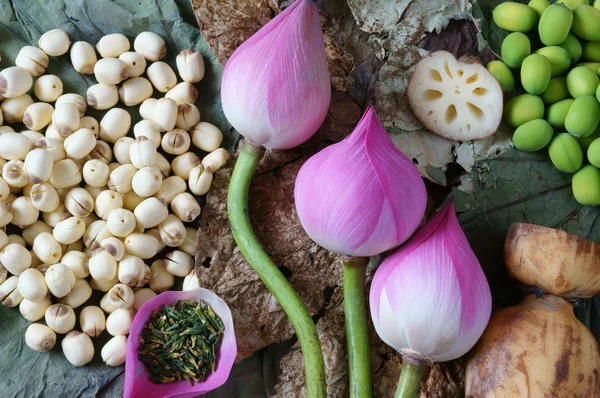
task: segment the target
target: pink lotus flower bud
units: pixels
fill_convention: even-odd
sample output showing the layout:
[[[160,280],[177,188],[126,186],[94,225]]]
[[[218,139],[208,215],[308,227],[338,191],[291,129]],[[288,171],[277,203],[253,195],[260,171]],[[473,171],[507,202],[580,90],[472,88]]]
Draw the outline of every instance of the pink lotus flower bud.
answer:
[[[407,240],[417,228],[423,216],[426,205],[426,190],[419,172],[409,159],[396,148],[379,120],[373,107],[369,107],[352,133],[342,141],[324,149],[312,157],[303,165],[298,174],[295,187],[295,203],[300,220],[308,235],[317,243],[332,252],[353,256],[372,256],[393,248]]]
[[[491,294],[486,278],[457,220],[452,202],[449,202],[435,215],[403,246],[383,261],[375,274],[370,291],[370,305],[372,318],[377,332],[383,341],[403,354],[428,361],[441,362],[456,359],[469,351],[481,336],[489,320],[491,312]]]
[[[330,102],[331,88],[323,36],[320,24],[317,6],[314,0],[298,0],[268,23],[239,47],[228,60],[223,75],[221,87],[222,104],[225,115],[234,128],[247,139],[256,144],[275,149],[292,148],[304,142],[316,132],[325,118]]]

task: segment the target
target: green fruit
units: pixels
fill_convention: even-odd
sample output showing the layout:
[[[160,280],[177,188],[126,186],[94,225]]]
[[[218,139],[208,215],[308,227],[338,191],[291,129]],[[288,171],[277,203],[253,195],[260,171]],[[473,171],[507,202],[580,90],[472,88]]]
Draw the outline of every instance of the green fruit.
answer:
[[[548,122],[542,119],[538,119],[527,122],[516,129],[513,135],[512,140],[516,148],[522,151],[531,152],[537,151],[545,147],[551,141],[553,134],[553,129],[548,123]]]
[[[559,170],[566,173],[573,173],[581,167],[583,159],[583,153],[578,140],[568,133],[562,133],[555,136],[552,140],[548,149],[550,158],[555,167]]]
[[[597,73],[600,68],[600,62],[584,62],[577,65],[578,66],[584,66]]]
[[[545,105],[550,105],[570,97],[567,87],[566,82],[566,78],[562,77],[558,77],[551,79],[546,89],[540,96],[543,101]]]
[[[594,132],[600,121],[600,104],[594,96],[583,96],[576,99],[571,106],[567,114],[565,121],[565,127],[568,132],[577,137],[590,135]]]
[[[583,60],[587,61],[600,62],[600,42],[584,42],[582,46],[582,56]]]
[[[600,0],[595,0],[593,4],[593,7],[599,10],[600,10]]]
[[[540,39],[546,46],[558,45],[565,41],[570,31],[573,18],[573,14],[571,10],[564,5],[560,4],[554,4],[547,8],[540,19],[538,28]]]
[[[575,99],[565,99],[549,106],[547,110],[546,116],[546,120],[554,127],[564,129],[566,117],[571,106]]]
[[[583,66],[577,66],[568,73],[566,80],[567,87],[570,94],[574,99],[582,96],[595,96],[597,87],[600,83],[600,80],[595,72],[588,68]]]
[[[587,151],[587,157],[589,162],[596,167],[599,167],[600,163],[600,139],[595,139],[590,145]]]
[[[592,134],[586,137],[578,137],[576,138],[580,145],[583,152],[586,153],[588,149],[592,142],[598,138],[600,138],[600,128],[597,128]]]
[[[550,81],[551,67],[550,63],[544,55],[534,54],[528,57],[523,61],[521,69],[521,83],[524,89],[530,94],[539,95],[545,91]]]
[[[578,39],[573,34],[569,33],[567,37],[559,46],[566,50],[569,54],[573,63],[578,61],[582,55],[582,47]]]
[[[528,4],[529,7],[533,8],[536,12],[538,16],[538,18],[541,18],[542,14],[543,14],[544,10],[550,6],[550,4],[548,0],[531,0]]]
[[[600,204],[600,170],[590,164],[583,167],[574,174],[572,178],[572,188],[573,194],[577,202],[583,205],[595,206]]]
[[[544,112],[544,104],[540,97],[529,94],[523,94],[513,98],[505,104],[504,111],[504,119],[507,124],[513,127],[518,127],[530,121],[543,118]]]
[[[509,92],[513,90],[515,83],[514,78],[512,72],[508,66],[504,62],[495,60],[490,62],[486,65],[486,68],[499,83],[505,92]]]
[[[596,93],[596,98],[599,102],[600,100],[600,84],[597,88]]]
[[[501,50],[501,55],[504,62],[511,68],[516,69],[520,67],[524,59],[531,54],[531,46],[529,38],[524,33],[516,32],[508,35],[502,43]]]
[[[584,4],[589,4],[589,0],[560,0],[555,3],[557,4],[563,4],[567,7],[572,10],[578,6]]]
[[[533,8],[526,5],[514,2],[505,2],[498,5],[493,12],[493,18],[495,23],[501,28],[509,31],[518,32],[527,32],[531,30],[537,21],[537,15]]]
[[[550,61],[551,67],[551,76],[555,77],[563,75],[569,68],[571,62],[571,58],[568,52],[564,48],[557,46],[549,46],[538,49],[534,54],[540,54],[545,56]]]
[[[597,9],[587,4],[584,4],[577,7],[573,10],[573,20],[571,29],[574,34],[583,39],[589,41],[596,41],[600,40],[600,10]]]

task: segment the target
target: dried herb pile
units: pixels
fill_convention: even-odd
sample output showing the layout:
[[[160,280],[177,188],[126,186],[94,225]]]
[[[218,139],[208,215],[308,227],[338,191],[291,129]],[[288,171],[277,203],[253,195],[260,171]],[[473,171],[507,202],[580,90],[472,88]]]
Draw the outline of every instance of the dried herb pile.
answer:
[[[195,382],[202,382],[216,367],[216,353],[223,337],[224,325],[220,318],[207,303],[201,300],[198,302],[178,300],[173,306],[164,306],[162,311],[155,311],[152,315],[151,319],[145,326],[140,335],[139,359],[145,364],[150,375],[149,380],[154,383],[159,384],[187,380],[191,385]]]

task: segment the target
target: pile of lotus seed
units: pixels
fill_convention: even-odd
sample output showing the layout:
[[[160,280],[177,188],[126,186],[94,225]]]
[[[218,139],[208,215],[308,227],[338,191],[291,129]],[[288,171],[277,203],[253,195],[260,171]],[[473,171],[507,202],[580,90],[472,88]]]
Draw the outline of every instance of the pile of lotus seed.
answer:
[[[22,316],[33,322],[25,333],[25,342],[32,350],[44,352],[53,349],[58,334],[67,334],[62,341],[62,350],[68,361],[77,367],[89,363],[95,354],[92,339],[106,331],[114,337],[101,348],[101,356],[106,365],[117,366],[124,363],[127,339],[135,311],[158,293],[172,288],[176,277],[185,277],[184,290],[198,287],[193,271],[197,231],[188,225],[200,215],[201,209],[193,194],[204,195],[209,190],[214,172],[226,163],[231,155],[221,147],[222,133],[215,125],[200,121],[200,112],[194,104],[198,93],[194,85],[204,77],[204,62],[201,54],[191,49],[184,49],[175,60],[181,83],[171,67],[161,60],[168,53],[164,40],[153,32],[143,32],[135,38],[132,51],[127,37],[119,33],[105,35],[95,46],[82,40],[72,44],[64,30],[56,29],[42,34],[37,46],[23,46],[15,60],[16,65],[0,71],[0,124],[23,123],[29,130],[16,132],[10,126],[0,126],[0,245],[0,302],[7,307],[19,307]],[[70,50],[70,61],[78,73],[95,76],[98,83],[89,87],[86,99],[77,94],[63,94],[63,85],[59,77],[45,74],[50,56],[63,56]],[[132,126],[135,139],[127,136],[131,126],[131,117],[127,110],[115,106],[120,101],[127,106],[141,105],[139,111],[144,120]],[[100,121],[85,115],[88,106],[107,111]],[[98,306],[86,305],[94,290],[105,292]],[[202,159],[189,149],[192,144],[207,155]],[[168,247],[165,258],[145,264]],[[77,322],[74,308],[78,308],[80,332],[75,330]],[[155,89],[165,96],[159,99],[151,98]],[[32,87],[38,102],[28,93]],[[13,228],[19,233],[7,234]]]

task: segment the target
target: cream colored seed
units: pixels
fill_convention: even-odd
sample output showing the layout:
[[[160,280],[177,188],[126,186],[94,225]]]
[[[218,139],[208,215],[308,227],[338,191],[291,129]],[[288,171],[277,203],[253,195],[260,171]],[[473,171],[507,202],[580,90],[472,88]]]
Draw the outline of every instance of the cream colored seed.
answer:
[[[137,277],[137,283],[134,287],[142,287],[148,284],[148,283],[150,279],[151,271],[150,267],[146,264],[144,262],[144,264]]]
[[[92,277],[97,280],[109,280],[114,278],[117,274],[117,261],[111,256],[109,252],[101,248],[95,250],[89,261],[89,270]]]
[[[231,153],[223,148],[219,148],[206,155],[202,160],[202,164],[206,167],[211,169],[211,171],[215,172],[225,165],[232,157]]]
[[[1,250],[8,244],[9,244],[8,236],[7,236],[6,232],[0,229],[0,250]],[[0,267],[0,277],[4,268]]]
[[[174,276],[167,271],[163,260],[155,260],[151,266],[151,275],[149,283],[150,288],[155,292],[160,293],[170,289],[174,284]]]
[[[158,225],[166,219],[168,215],[168,208],[158,199],[152,197],[146,199],[135,208],[134,213],[137,225],[143,228],[151,228]]]
[[[104,58],[114,58],[118,57],[125,52],[129,51],[130,45],[128,38],[124,35],[120,33],[114,33],[103,36],[97,43],[96,48],[100,54]]]
[[[97,290],[103,292],[107,292],[118,283],[118,279],[115,275],[115,278],[105,281],[98,281],[92,278],[90,281],[90,285],[92,286],[93,290]],[[85,250],[89,250],[91,249],[87,249]]]
[[[37,352],[47,352],[51,350],[55,345],[56,341],[56,336],[55,332],[45,325],[37,323],[32,323],[34,324],[29,325],[25,334],[25,342],[30,349]]]
[[[178,246],[178,249],[183,251],[191,256],[195,256],[198,249],[196,241],[196,237],[197,231],[196,229],[190,227],[186,227],[186,237],[183,243]]]
[[[139,77],[145,72],[146,68],[146,60],[141,54],[132,51],[128,51],[121,54],[118,58],[126,64],[127,73],[130,78]]]
[[[112,162],[113,156],[113,152],[109,144],[101,140],[97,140],[96,144],[94,148],[90,153],[87,158],[89,160],[99,160],[108,165],[108,164]]]
[[[141,77],[135,77],[124,82],[118,92],[121,100],[125,105],[129,106],[133,106],[138,105],[151,96],[153,92],[152,86],[148,79]]]
[[[191,170],[197,166],[201,164],[200,158],[192,152],[188,152],[178,156],[172,161],[171,165],[173,173],[178,176],[184,179],[188,181]]]
[[[108,230],[106,226],[106,221],[102,220],[98,220],[93,222],[87,227],[83,237],[83,241],[85,246],[93,250],[99,247],[102,240],[108,237],[112,236]],[[108,236],[102,236],[106,234]]]
[[[176,101],[178,105],[189,103],[194,103],[198,96],[198,92],[196,88],[191,84],[187,82],[183,82],[176,85],[165,94],[165,98],[170,98]]]
[[[161,131],[168,131],[173,129],[175,125],[177,118],[177,104],[174,100],[167,98],[160,98],[156,103],[154,107],[153,121],[154,121]]]
[[[67,253],[73,251],[82,251],[83,249],[83,243],[81,239],[70,244],[64,245],[65,247],[63,251],[63,252]],[[86,225],[85,220],[84,218],[84,225]]]
[[[27,177],[25,170],[24,162],[20,160],[11,160],[4,165],[2,169],[2,177],[11,189],[14,188],[21,188],[25,186],[28,182]]]
[[[200,122],[200,113],[198,109],[194,104],[188,103],[178,104],[178,113],[177,117],[176,126],[177,127],[186,131],[189,131],[196,125]]]
[[[153,142],[144,136],[140,136],[133,142],[130,148],[130,159],[132,164],[135,168],[140,169],[144,167],[153,166],[156,164],[156,154],[157,152]]]
[[[130,137],[120,137],[114,144],[114,155],[117,161],[121,164],[131,164],[130,154],[130,150],[131,146],[135,140]]]
[[[80,128],[80,117],[79,112],[76,106],[69,102],[63,102],[61,103],[57,103],[55,110],[53,113],[52,122],[54,126],[62,137],[66,137]]]
[[[123,195],[123,208],[132,211],[145,199],[136,194],[134,190],[133,190]],[[133,180],[132,182],[132,188],[133,186]]]
[[[153,120],[155,107],[158,100],[153,98],[149,98],[142,102],[140,106],[139,111],[141,117],[146,120]]]
[[[70,268],[60,263],[56,263],[49,267],[45,274],[45,279],[48,287],[53,296],[60,298],[65,296],[72,291],[76,281],[76,279]]]
[[[181,129],[175,129],[168,132],[163,136],[161,145],[163,150],[167,153],[173,155],[179,155],[185,153],[189,149],[191,142],[190,135],[185,131]]]
[[[185,227],[181,220],[174,215],[170,213],[165,220],[158,225],[158,229],[161,239],[167,246],[172,247],[176,247],[183,243],[185,239],[186,235]]]
[[[98,60],[94,67],[94,73],[96,80],[100,83],[111,85],[117,85],[128,77],[125,63],[117,58],[104,58],[99,60]]]
[[[139,33],[134,42],[134,48],[135,52],[140,53],[146,60],[154,62],[158,61],[166,56],[167,52],[165,41],[158,35],[152,32],[146,31],[146,32]]]
[[[26,93],[14,98],[7,98],[3,100],[0,109],[2,112],[5,123],[18,123],[22,122],[25,112],[28,106],[35,103],[29,94]]]
[[[70,53],[70,57],[73,67],[77,72],[88,75],[94,73],[94,67],[98,59],[95,51],[93,46],[89,43],[84,41],[78,41],[73,43],[71,47]]]
[[[71,217],[67,219],[62,221],[57,224],[53,231],[53,236],[59,243],[67,245],[75,242],[82,238],[84,234],[86,229],[85,222],[81,218],[77,217]]]
[[[35,239],[40,233],[45,232],[52,233],[52,228],[44,222],[38,220],[23,230],[22,236],[25,241],[27,245],[32,246]]]
[[[12,127],[8,126],[0,126],[0,135],[6,132],[13,132],[15,131]],[[0,113],[1,115],[1,111]]]
[[[28,92],[33,85],[33,80],[31,74],[25,69],[18,66],[4,68],[0,73],[0,94],[7,99],[18,97]]]
[[[141,197],[149,197],[153,195],[160,189],[163,180],[161,172],[157,168],[153,167],[143,167],[136,172],[133,178],[132,183],[132,188],[135,193],[136,194]]]
[[[128,254],[133,255],[139,257],[143,259],[147,259],[151,258],[157,254],[159,246],[157,239],[153,236],[140,233],[133,233],[124,239],[124,243],[125,249]]]
[[[200,214],[201,210],[200,206],[196,200],[190,193],[184,192],[176,196],[171,203],[171,208],[173,212],[181,221],[186,222],[191,222],[195,220]]]
[[[7,307],[15,307],[22,302],[23,298],[17,288],[18,280],[18,276],[13,276],[3,283],[0,287],[0,298],[1,304]]]
[[[113,312],[107,317],[106,326],[107,332],[113,336],[120,336],[129,334],[130,329],[135,315],[133,311],[129,309],[118,309]]]
[[[117,283],[103,296],[100,303],[100,307],[107,313],[111,313],[118,309],[126,309],[131,307],[135,298],[133,291],[129,286],[123,284]]]
[[[144,304],[150,300],[157,296],[157,294],[151,289],[147,288],[143,288],[138,290],[135,292],[135,298],[134,303],[132,307],[135,311],[138,311],[141,307]]]
[[[64,94],[59,97],[56,101],[55,107],[62,103],[70,103],[76,106],[79,112],[80,117],[84,116],[87,109],[87,104],[85,99],[81,95],[72,93],[67,93],[69,94]]]
[[[205,168],[202,164],[191,170],[188,183],[190,191],[194,194],[199,196],[204,195],[208,192],[211,186],[213,178],[213,174],[211,168]]]
[[[135,138],[140,138],[138,137],[144,136],[153,142],[157,149],[161,144],[161,138],[162,140],[161,134],[159,130],[154,122],[150,120],[142,120],[134,125],[134,134]]]
[[[112,190],[105,190],[98,195],[95,201],[95,211],[97,216],[105,220],[106,220],[111,211],[123,207],[123,198],[121,194]]]
[[[113,108],[108,111],[101,120],[99,138],[110,143],[115,143],[120,138],[125,136],[129,130],[131,125],[131,116],[126,110],[118,108]]]
[[[35,322],[43,318],[48,307],[52,304],[48,293],[45,298],[40,301],[36,302],[28,301],[30,300],[23,299],[19,306],[19,310],[22,316],[26,319],[31,322]]]
[[[78,188],[71,189],[65,198],[65,205],[68,211],[74,216],[81,217],[85,217],[91,213],[94,209],[94,201],[89,192],[88,192],[83,188]]]
[[[186,183],[181,177],[177,176],[170,176],[163,180],[163,182],[161,186],[154,196],[155,198],[159,199],[162,203],[170,204],[177,195],[186,191]]]
[[[23,46],[19,52],[15,60],[15,65],[24,69],[28,71],[30,75],[35,77],[43,75],[48,67],[49,61],[47,54],[38,48],[31,46]]]
[[[90,285],[87,280],[83,279],[77,279],[73,287],[72,291],[61,299],[60,303],[70,306],[72,308],[77,308],[79,307],[89,300],[92,294],[92,289]]]
[[[155,167],[159,169],[160,170],[163,177],[164,178],[170,177],[169,176],[171,172],[171,166],[168,160],[161,153],[157,153],[157,157]]]
[[[0,201],[5,201],[7,198],[10,192],[9,186],[3,178],[0,178]]]
[[[34,240],[32,247],[34,254],[45,264],[57,264],[62,256],[62,248],[60,244],[50,232],[41,232]],[[63,297],[57,295],[51,288],[51,292],[57,297]],[[62,272],[62,266],[55,269]],[[73,274],[73,281],[72,286],[75,278]],[[63,294],[68,294],[68,290],[67,292]]]
[[[40,103],[35,103],[27,107],[23,117],[23,122],[28,129],[37,131],[42,129],[46,127],[52,120],[52,116],[54,109],[50,104],[42,102],[38,102]]]
[[[76,321],[75,313],[72,308],[67,305],[61,304],[56,304],[49,306],[45,313],[45,319],[46,323],[51,329],[57,333],[62,334],[68,333],[70,331],[74,328]]]
[[[38,219],[39,215],[39,210],[33,206],[32,202],[30,197],[21,196],[16,198],[13,202],[11,206],[13,217],[11,224],[15,225],[21,228],[23,228],[34,223]]]
[[[62,203],[59,203],[55,210],[49,212],[45,212],[42,214],[44,222],[46,222],[49,226],[54,227],[61,221],[72,216]]]
[[[145,264],[142,259],[136,256],[129,255],[125,255],[119,263],[119,267],[118,276],[120,282],[129,286],[136,286],[138,283],[138,276],[143,273]]]
[[[86,184],[84,187],[90,194],[94,200],[95,202],[99,194],[105,190],[105,187],[94,187],[90,185]],[[94,216],[96,216],[95,213]]]
[[[26,136],[19,133],[11,132],[7,132],[0,135],[0,156],[7,160],[24,160],[27,155],[33,146],[31,140]]]
[[[196,274],[195,270],[192,270],[184,279],[182,286],[182,291],[188,291],[197,289],[201,287],[200,282]]]
[[[116,209],[111,211],[107,218],[107,226],[110,232],[117,237],[126,237],[134,231],[136,227],[136,221],[134,216],[132,212],[128,210],[124,209]]]
[[[64,149],[64,145],[61,141],[51,138],[45,137],[35,142],[35,148],[47,150],[52,156],[53,162],[57,162],[66,158],[66,153]]]
[[[106,186],[108,182],[109,174],[109,168],[107,164],[99,160],[88,160],[84,165],[82,173],[84,181],[88,184],[94,187],[100,188]]]
[[[34,87],[34,91],[35,95],[40,101],[49,102],[54,102],[62,95],[63,91],[63,84],[61,80],[58,76],[54,75],[43,75],[38,78],[35,82]]]
[[[37,131],[27,130],[25,130],[20,132],[20,134],[25,136],[31,141],[34,146],[38,140],[46,138],[45,137],[42,133],[41,133]]]
[[[222,143],[223,139],[223,135],[221,131],[215,126],[209,123],[205,122],[200,122],[193,127],[191,132],[192,140],[193,144],[197,147],[203,151],[208,152],[212,152],[219,148]]]
[[[176,62],[179,75],[185,82],[196,83],[203,79],[205,72],[205,66],[202,54],[192,49],[185,49],[180,52],[176,58]]]
[[[110,173],[108,184],[108,188],[113,191],[124,194],[132,190],[132,181],[137,169],[134,165],[130,164],[125,164],[118,167]]]
[[[100,243],[100,247],[109,252],[117,261],[121,261],[125,254],[125,250],[123,242],[119,238],[113,237],[103,239]],[[119,267],[119,273],[120,271],[120,265]]]
[[[147,73],[148,78],[152,84],[159,92],[165,93],[177,85],[177,78],[171,67],[166,63],[161,61],[152,63],[147,69],[146,73]]]
[[[68,35],[63,30],[59,29],[54,29],[44,33],[40,38],[38,42],[38,46],[47,54],[51,56],[61,56],[67,52],[71,44]]]
[[[89,116],[85,116],[80,119],[80,128],[88,128],[94,131],[96,135],[97,137],[99,133],[99,124],[97,120],[93,117]]]
[[[115,106],[119,99],[119,94],[116,85],[112,84],[107,84],[99,83],[89,87],[87,91],[87,101],[88,105],[95,109],[100,110],[104,110],[109,109]]]
[[[192,270],[194,266],[194,261],[192,257],[180,250],[176,250],[172,252],[167,254],[164,261],[166,270],[170,273],[176,276],[182,277],[186,277]]]
[[[96,137],[93,130],[87,128],[83,128],[76,131],[65,139],[64,146],[67,155],[73,159],[77,160],[85,158],[96,146]]]
[[[60,199],[58,194],[55,188],[50,184],[45,182],[43,183],[35,184],[32,188],[30,192],[30,196],[32,201],[32,205],[42,212],[51,212],[57,209],[60,203]]]
[[[34,268],[30,268],[23,271],[19,277],[17,288],[24,299],[34,302],[42,301],[46,297],[48,290],[43,274]]]
[[[100,307],[96,306],[87,306],[81,311],[79,319],[82,331],[91,337],[98,337],[105,329],[106,325],[106,321],[104,313]]]
[[[89,258],[86,254],[81,251],[72,250],[67,252],[63,255],[61,259],[61,263],[65,265],[71,269],[74,275],[77,279],[81,279],[85,278],[89,276]]]
[[[101,356],[104,363],[109,366],[119,366],[125,363],[127,348],[127,337],[121,335],[119,336],[115,336],[104,345],[101,351]]]
[[[24,163],[24,170],[28,178],[28,181],[32,184],[38,184],[42,182],[45,182],[50,178],[54,163],[52,155],[48,150],[36,148],[27,154]]]
[[[94,356],[94,346],[90,338],[87,334],[76,331],[70,331],[62,341],[61,346],[66,359],[74,366],[83,366],[90,362]]]

